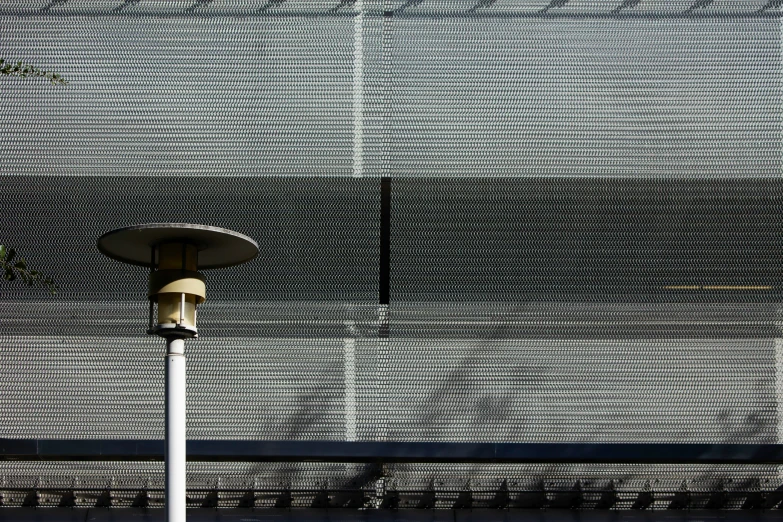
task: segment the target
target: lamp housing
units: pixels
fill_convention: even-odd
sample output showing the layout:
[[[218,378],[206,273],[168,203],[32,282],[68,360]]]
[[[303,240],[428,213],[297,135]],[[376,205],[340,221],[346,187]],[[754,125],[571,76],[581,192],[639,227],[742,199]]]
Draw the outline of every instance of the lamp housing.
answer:
[[[147,296],[150,303],[147,333],[168,337],[197,337],[197,307],[206,301],[206,279],[199,270],[229,267],[252,260],[258,253],[258,245],[251,239],[234,231],[210,226],[179,223],[153,223],[126,227],[108,232],[98,239],[98,248],[102,253],[118,261],[150,268]]]

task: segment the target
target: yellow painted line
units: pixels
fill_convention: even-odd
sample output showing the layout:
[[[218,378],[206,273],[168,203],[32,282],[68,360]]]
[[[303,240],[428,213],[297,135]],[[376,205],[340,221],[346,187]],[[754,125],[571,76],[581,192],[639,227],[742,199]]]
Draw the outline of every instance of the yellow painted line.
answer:
[[[711,286],[704,286],[703,289],[708,290],[770,290],[774,287],[771,286],[753,285],[738,285],[734,286],[720,285],[713,285]]]
[[[706,285],[702,286],[694,285],[671,285],[669,286],[664,286],[664,289],[669,290],[737,290],[744,291],[753,290],[757,291],[762,290],[771,290],[775,287],[767,285]]]

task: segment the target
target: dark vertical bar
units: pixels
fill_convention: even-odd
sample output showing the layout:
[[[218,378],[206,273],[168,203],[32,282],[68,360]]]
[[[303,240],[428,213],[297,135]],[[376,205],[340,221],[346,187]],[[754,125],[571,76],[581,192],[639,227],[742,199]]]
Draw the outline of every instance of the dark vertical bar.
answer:
[[[389,305],[390,287],[390,225],[391,203],[391,178],[381,178],[381,204],[380,237],[380,265],[379,288],[379,304],[384,305]]]

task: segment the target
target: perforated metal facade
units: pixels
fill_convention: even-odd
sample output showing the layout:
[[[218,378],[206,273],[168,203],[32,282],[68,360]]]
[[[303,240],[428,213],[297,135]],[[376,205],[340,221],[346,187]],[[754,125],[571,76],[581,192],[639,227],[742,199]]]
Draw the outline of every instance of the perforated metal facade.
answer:
[[[0,50],[5,57],[60,72],[70,84],[56,87],[34,79],[0,78],[0,243],[14,246],[60,285],[57,297],[7,282],[0,290],[0,439],[157,439],[163,437],[161,340],[145,336],[145,271],[106,260],[95,248],[95,239],[107,230],[142,222],[193,222],[234,229],[259,241],[260,257],[234,270],[208,273],[208,301],[199,314],[202,338],[188,345],[188,434],[192,439],[341,441],[779,444],[781,404],[780,273],[781,243],[781,25],[777,1],[522,1],[236,1],[0,1]],[[400,464],[378,470],[363,464],[193,463],[193,488],[304,490],[299,505],[312,505],[320,490],[361,488],[382,491],[438,492],[432,507],[453,507],[467,489],[488,505],[505,480],[512,492],[584,488],[591,507],[610,485],[629,494],[618,506],[631,507],[640,491],[664,490],[664,508],[683,485],[705,504],[721,487],[738,494],[720,507],[742,507],[749,491],[773,491],[783,483],[778,464]],[[24,488],[104,488],[121,475],[134,476],[129,488],[156,488],[162,467],[154,463],[65,462],[0,462],[8,504],[22,504]]]

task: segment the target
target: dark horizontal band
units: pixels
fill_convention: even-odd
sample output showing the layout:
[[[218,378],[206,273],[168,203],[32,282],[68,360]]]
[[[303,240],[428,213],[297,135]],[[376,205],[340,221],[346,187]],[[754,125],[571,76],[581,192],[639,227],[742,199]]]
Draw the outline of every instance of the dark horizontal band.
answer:
[[[296,441],[189,440],[187,444],[188,461],[294,461],[361,462],[504,463],[672,463],[783,464],[783,444],[700,444],[640,443],[495,443]],[[164,444],[163,440],[104,440],[0,439],[0,460],[163,460]]]

